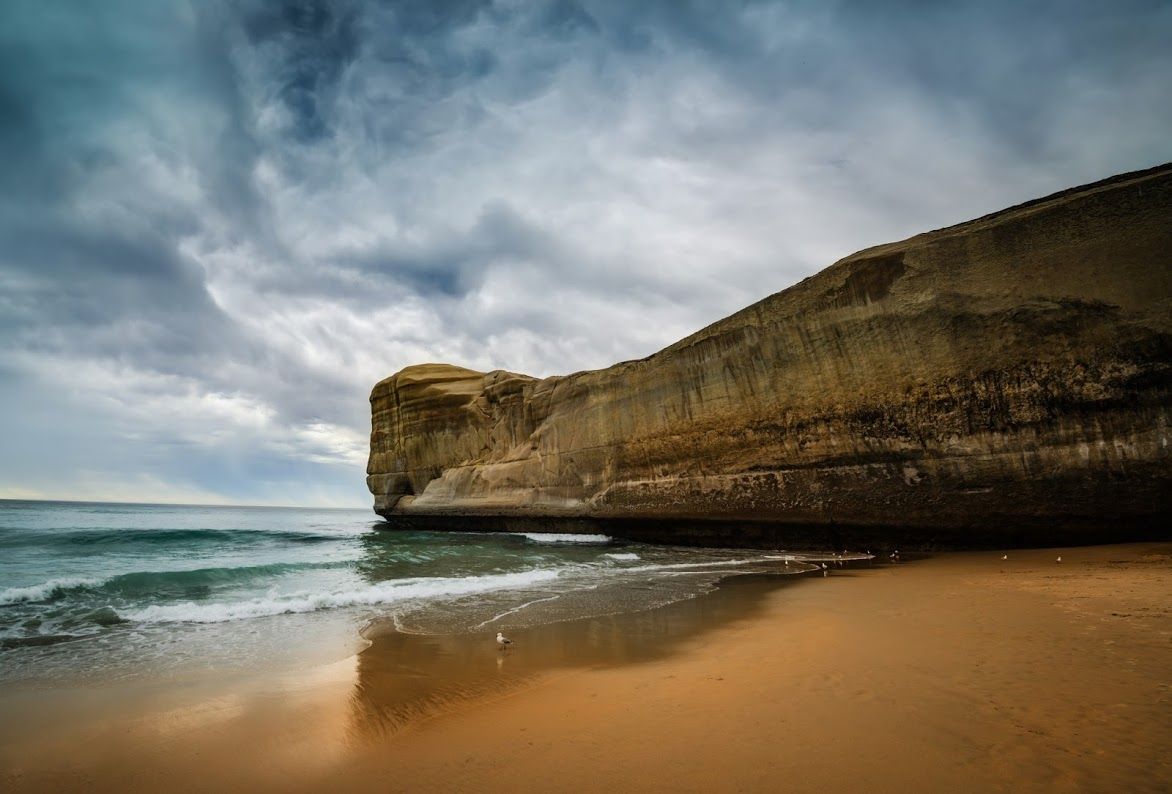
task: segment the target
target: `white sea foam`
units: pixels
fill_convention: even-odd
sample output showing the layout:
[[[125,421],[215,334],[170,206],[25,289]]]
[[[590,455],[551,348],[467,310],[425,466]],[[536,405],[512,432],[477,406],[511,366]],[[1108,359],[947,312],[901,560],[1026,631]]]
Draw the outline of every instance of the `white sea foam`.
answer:
[[[514,614],[535,604],[556,600],[561,597],[560,593],[554,595],[529,601],[498,614],[474,626],[478,629],[509,615]]]
[[[546,533],[517,533],[536,543],[547,544],[567,543],[572,544],[586,544],[603,545],[608,544],[612,541],[609,536],[601,534]]]
[[[765,558],[773,560],[777,559],[804,562],[854,562],[870,560],[875,558],[875,554],[855,552],[836,553],[832,552],[807,552],[809,553],[770,555],[765,555]]]
[[[21,587],[13,587],[0,591],[0,605],[14,604],[20,602],[32,602],[44,600],[65,591],[76,588],[102,585],[107,580],[99,579],[72,577],[65,577],[51,579],[40,584]]]
[[[637,553],[608,553],[603,556],[616,560],[623,561],[632,561],[641,559]]]
[[[662,571],[718,567],[742,566],[762,562],[762,558],[750,558],[709,561],[702,561],[679,563],[651,564],[623,569],[624,573]]]
[[[462,577],[433,577],[387,581],[352,590],[318,593],[300,593],[283,596],[271,591],[267,597],[227,603],[203,603],[187,602],[165,605],[156,605],[133,611],[119,611],[119,616],[127,620],[145,623],[217,623],[258,617],[309,612],[320,610],[356,606],[371,606],[395,603],[416,599],[430,599],[470,595],[484,592],[522,588],[558,578],[560,570],[534,569],[515,573]]]

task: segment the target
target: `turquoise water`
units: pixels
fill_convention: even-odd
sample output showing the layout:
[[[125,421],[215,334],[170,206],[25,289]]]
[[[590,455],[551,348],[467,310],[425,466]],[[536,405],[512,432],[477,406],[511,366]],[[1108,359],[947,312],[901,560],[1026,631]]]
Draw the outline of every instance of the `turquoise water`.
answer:
[[[773,552],[674,548],[622,543],[608,537],[498,533],[405,532],[386,530],[370,511],[14,501],[0,500],[0,681],[48,678],[109,677],[182,670],[193,665],[237,669],[263,658],[303,659],[308,652],[345,655],[361,647],[361,631],[372,621],[391,621],[403,631],[430,633],[481,631],[623,610],[642,609],[697,595],[731,571],[788,573],[809,570],[820,555],[786,555]]]

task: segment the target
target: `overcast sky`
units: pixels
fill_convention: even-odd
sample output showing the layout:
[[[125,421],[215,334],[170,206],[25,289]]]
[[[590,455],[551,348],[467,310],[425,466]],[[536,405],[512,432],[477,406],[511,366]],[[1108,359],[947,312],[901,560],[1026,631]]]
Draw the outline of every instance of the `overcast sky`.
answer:
[[[960,221],[1062,188],[1172,160],[1172,7],[1168,2],[727,2],[484,2],[4,0],[0,5],[0,497],[367,506],[364,478],[370,386],[403,366],[428,360],[546,375],[598,367],[648,354],[863,247]]]

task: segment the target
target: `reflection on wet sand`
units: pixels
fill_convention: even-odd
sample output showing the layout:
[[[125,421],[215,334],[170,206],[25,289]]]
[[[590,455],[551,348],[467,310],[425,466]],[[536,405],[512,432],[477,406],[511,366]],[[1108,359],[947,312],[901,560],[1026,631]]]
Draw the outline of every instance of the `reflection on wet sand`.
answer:
[[[497,648],[494,626],[479,634],[431,636],[404,634],[385,626],[369,631],[370,646],[358,656],[356,682],[352,698],[352,740],[379,738],[421,719],[441,714],[462,701],[504,692],[559,669],[621,665],[663,658],[705,631],[761,612],[766,594],[799,578],[788,576],[748,575],[727,578],[714,593],[646,611],[589,618],[509,631],[515,645],[506,651]]]

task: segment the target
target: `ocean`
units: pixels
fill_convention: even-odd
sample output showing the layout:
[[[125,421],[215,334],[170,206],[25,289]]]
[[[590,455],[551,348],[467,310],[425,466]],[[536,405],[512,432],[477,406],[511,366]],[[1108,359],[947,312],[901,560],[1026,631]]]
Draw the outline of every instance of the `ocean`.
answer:
[[[834,555],[654,546],[623,542],[606,536],[514,533],[411,532],[391,530],[368,510],[154,505],[0,500],[0,683],[87,682],[149,676],[182,676],[185,672],[246,670],[256,665],[321,663],[359,651],[370,626],[391,624],[402,632],[429,634],[484,632],[589,616],[647,609],[703,594],[729,573],[799,573],[812,571]]]

